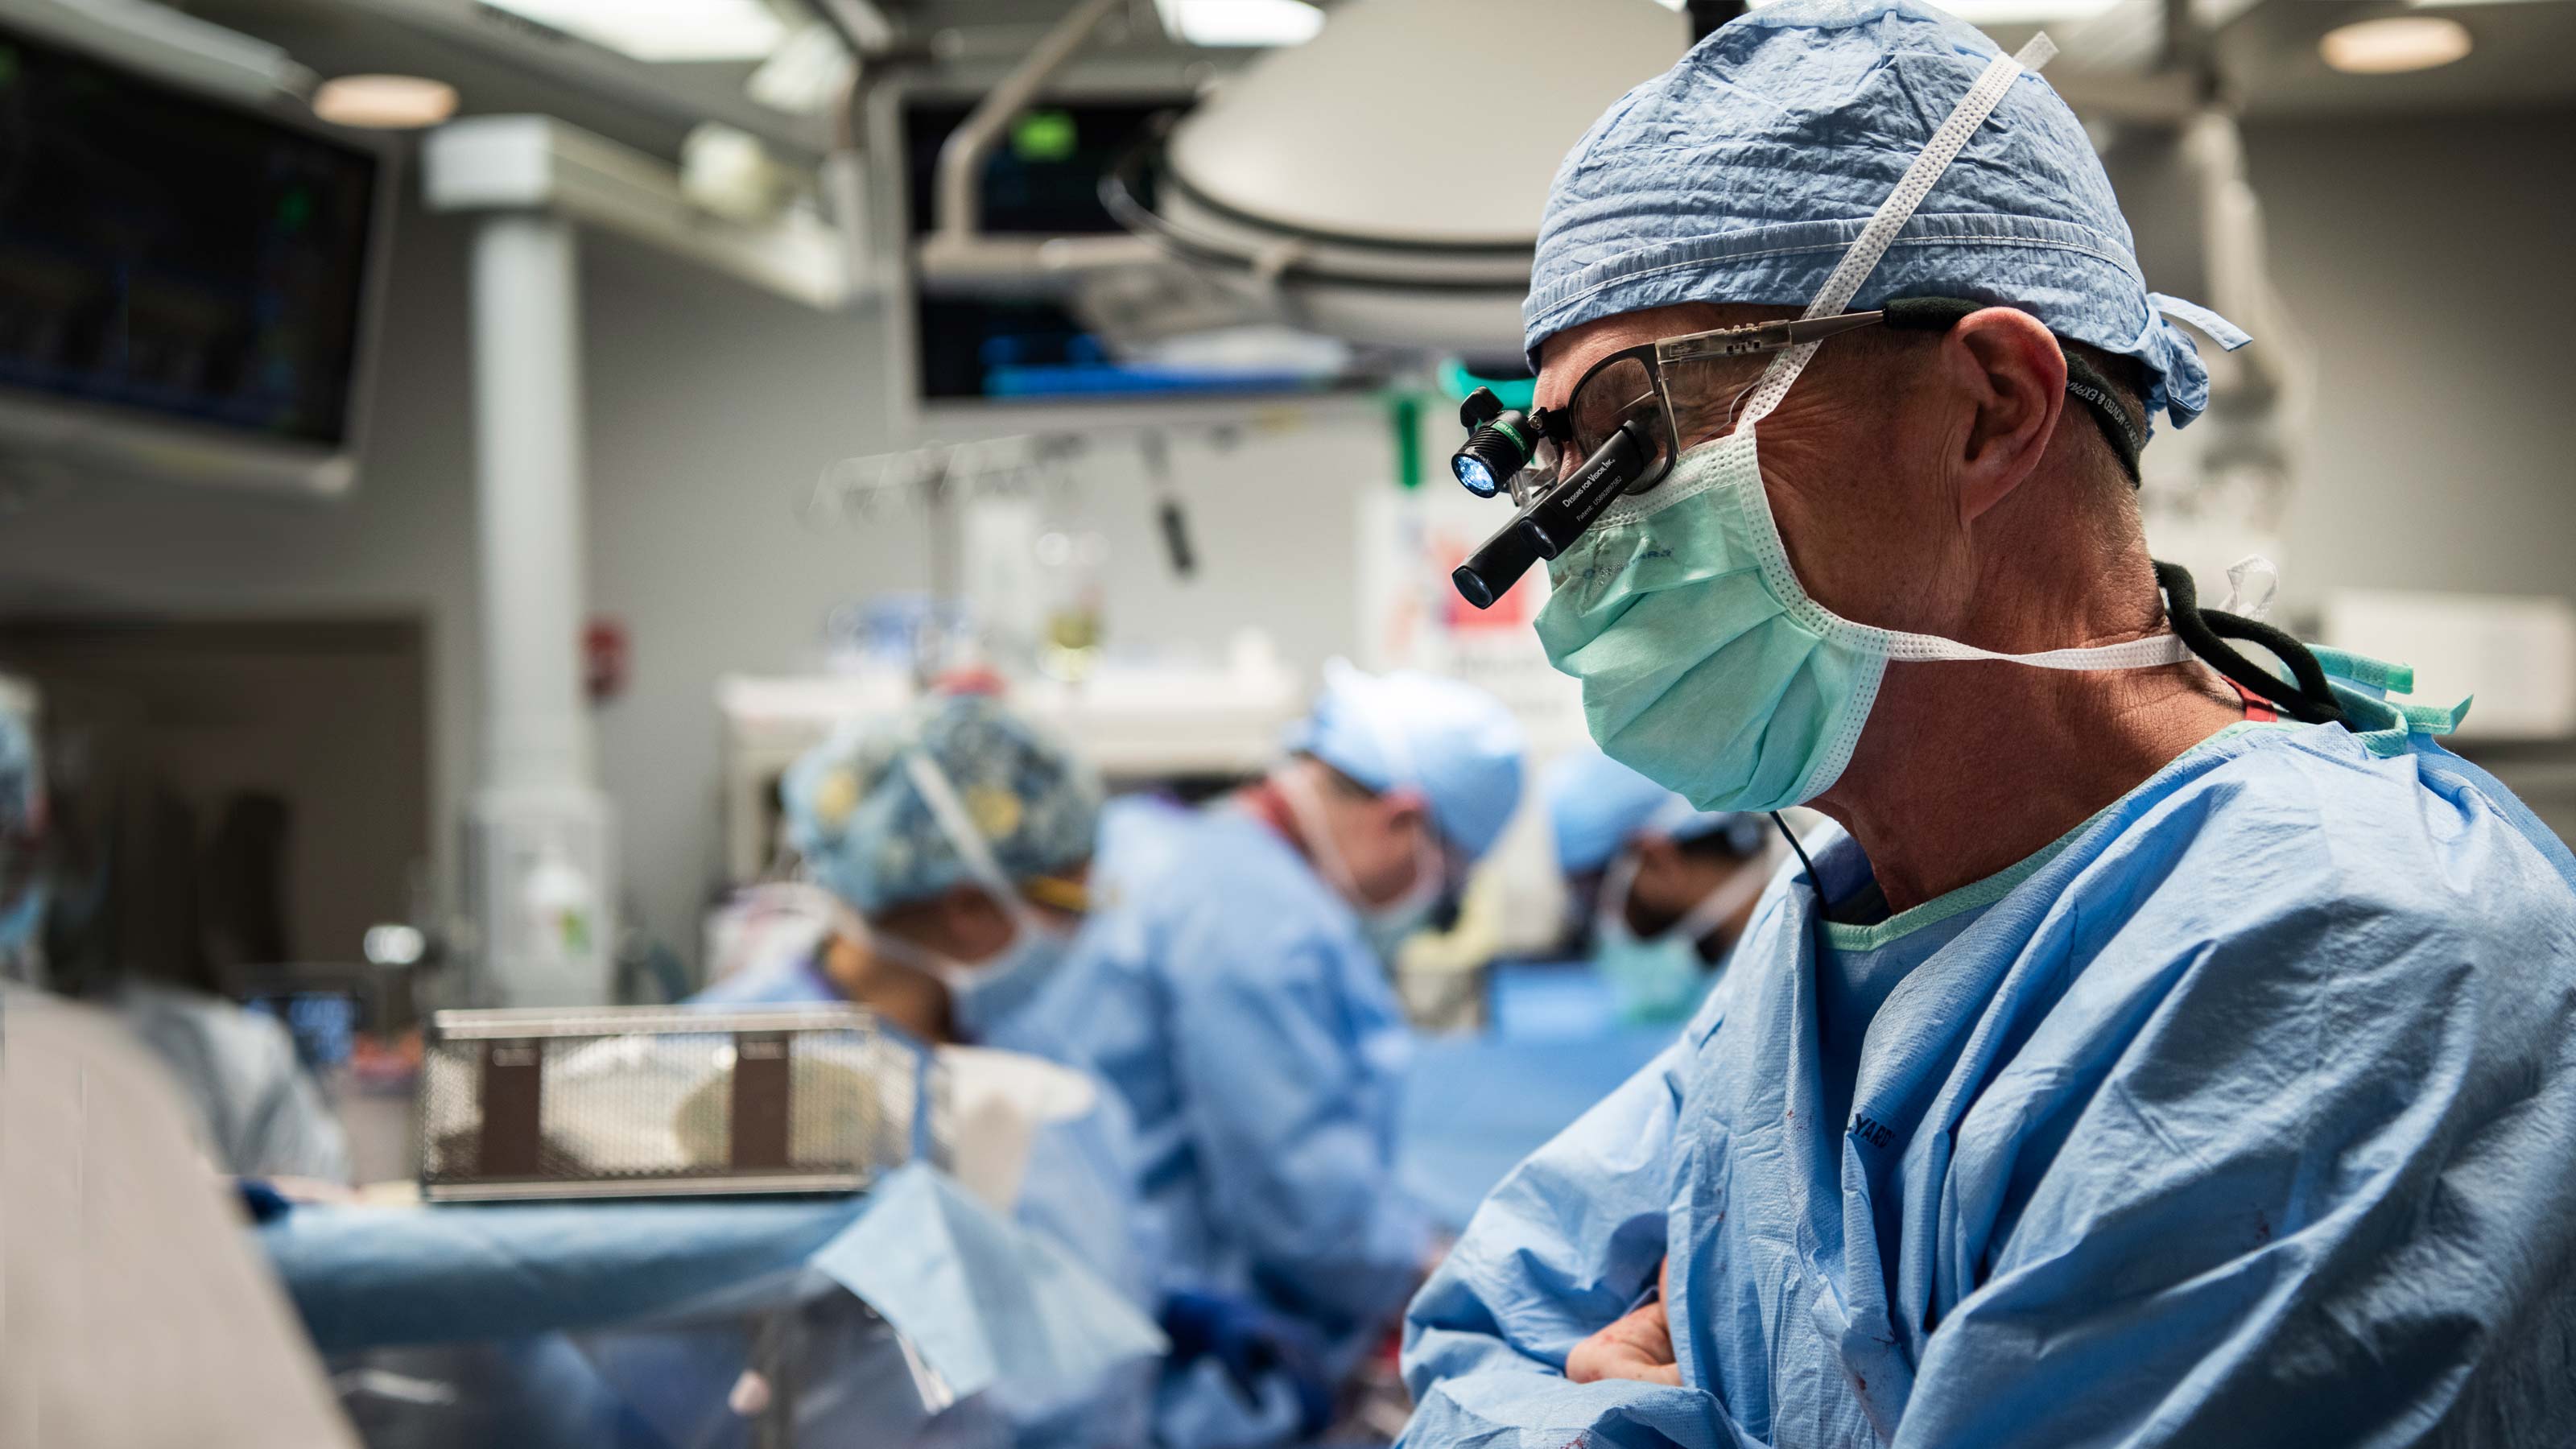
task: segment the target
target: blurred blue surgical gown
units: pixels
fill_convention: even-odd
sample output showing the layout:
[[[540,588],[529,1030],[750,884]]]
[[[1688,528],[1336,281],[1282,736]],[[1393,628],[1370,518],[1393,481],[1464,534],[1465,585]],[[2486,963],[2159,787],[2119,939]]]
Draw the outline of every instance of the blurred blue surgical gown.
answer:
[[[1416,1280],[1428,1246],[1427,1218],[1399,1189],[1394,1171],[1401,1085],[1411,1041],[1384,965],[1363,937],[1357,915],[1276,831],[1242,810],[1220,805],[1199,813],[1130,817],[1128,833],[1111,832],[1095,871],[1116,882],[1120,900],[1028,1013],[1124,1096],[1134,1116],[1148,1248],[1166,1293],[1224,1300],[1283,1327],[1314,1350],[1308,1363],[1247,1375],[1206,1357],[1167,1369],[1155,1414],[1158,1441],[1178,1449],[1286,1443],[1299,1437],[1299,1386],[1329,1388],[1378,1341]]]
[[[2385,758],[2335,726],[2244,725],[2204,742],[2030,861],[1868,927],[1829,925],[1820,963],[1814,890],[1794,865],[1772,884],[1720,991],[1665,1056],[1506,1178],[1407,1315],[1406,1375],[1419,1403],[1408,1444],[1978,1446],[2574,1443],[2576,1419],[2576,861],[2499,783],[2423,739]],[[1680,1388],[1561,1378],[1568,1350],[1639,1302],[1667,1255]],[[1831,901],[1869,889],[1868,862],[1840,836],[1817,859]]]
[[[1141,1254],[1130,1168],[1135,1153],[1128,1113],[1117,1092],[1102,1089],[1094,1110],[1080,1118],[1045,1125],[1035,1134],[1014,1216],[1068,1248],[1081,1263],[1151,1314],[1153,1281]],[[1014,1404],[1010,1384],[1000,1384],[940,1416],[922,1442],[944,1445],[995,1443],[1080,1449],[1133,1449],[1145,1441],[1153,1365],[1145,1362],[1116,1369],[1097,1394],[1073,1406]],[[801,954],[751,966],[693,998],[694,1003],[736,1006],[842,1002],[847,999],[823,976],[814,955]],[[1064,1046],[1024,1009],[981,1044],[1073,1064]],[[808,1426],[799,1439],[814,1438],[817,1428]],[[861,1432],[854,1443],[877,1442]]]

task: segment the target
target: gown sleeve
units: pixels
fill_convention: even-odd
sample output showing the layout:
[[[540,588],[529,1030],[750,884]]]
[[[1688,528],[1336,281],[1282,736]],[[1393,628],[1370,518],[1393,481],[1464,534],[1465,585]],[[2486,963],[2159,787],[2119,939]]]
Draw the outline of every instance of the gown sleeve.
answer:
[[[1411,1304],[1405,1327],[1403,1374],[1418,1406],[1402,1442],[1417,1449],[1436,1446],[1539,1443],[1632,1446],[1725,1443],[1707,1392],[1619,1380],[1577,1385],[1562,1376],[1567,1355],[1580,1341],[1626,1314],[1655,1282],[1665,1257],[1667,1215],[1676,1188],[1675,1130],[1691,1043],[1705,1035],[1697,1027],[1507,1176],[1475,1214],[1461,1240]]]

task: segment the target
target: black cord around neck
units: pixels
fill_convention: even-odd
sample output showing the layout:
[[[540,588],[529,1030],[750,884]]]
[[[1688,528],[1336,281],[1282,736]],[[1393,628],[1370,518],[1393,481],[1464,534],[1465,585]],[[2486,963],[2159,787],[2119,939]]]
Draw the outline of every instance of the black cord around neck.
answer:
[[[2195,580],[2187,568],[2159,561],[2153,565],[2175,633],[2195,655],[2226,678],[2273,705],[2281,713],[2302,723],[2349,723],[2314,653],[2287,633],[2257,621],[2221,611],[2198,608]],[[2291,670],[2296,683],[2284,682],[2225,642],[2230,638],[2250,642],[2281,659]]]
[[[1827,905],[1820,876],[1812,860],[1779,811],[1769,812],[1771,819],[1800,862],[1815,896],[1815,907],[1811,933],[1813,937],[1817,961],[1821,963],[1827,959],[1829,946],[1825,930]]]

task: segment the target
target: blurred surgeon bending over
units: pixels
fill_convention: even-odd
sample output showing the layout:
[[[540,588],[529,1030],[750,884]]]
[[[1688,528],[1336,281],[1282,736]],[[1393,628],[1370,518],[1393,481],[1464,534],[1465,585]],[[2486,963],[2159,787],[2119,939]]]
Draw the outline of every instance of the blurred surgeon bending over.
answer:
[[[1395,1184],[1399,1096],[1410,1040],[1390,979],[1388,956],[1494,844],[1519,801],[1523,745],[1518,725],[1495,699],[1461,683],[1411,673],[1373,676],[1336,664],[1284,763],[1263,781],[1200,812],[1111,832],[1126,860],[1105,860],[1121,899],[1034,1010],[1122,1095],[1135,1114],[1141,1155],[1137,1180],[1162,1289],[1161,1317],[1174,1345],[1156,1409],[1157,1440],[1176,1449],[1292,1443],[1327,1426],[1341,1381],[1384,1333],[1426,1264],[1428,1223]]]
[[[1639,1022],[1679,1022],[1700,1003],[1746,925],[1776,862],[1774,826],[1761,815],[1697,811],[1686,799],[1592,749],[1563,756],[1548,769],[1542,792],[1575,923],[1622,1019]]]
[[[789,832],[809,879],[828,895],[837,924],[811,953],[762,963],[715,984],[694,1000],[725,1005],[852,1001],[927,1046],[977,1043],[1063,1062],[1068,1054],[1026,1006],[1076,949],[1088,906],[1086,885],[1102,792],[1092,771],[1067,748],[985,695],[936,695],[907,713],[850,726],[797,761],[782,783]],[[1134,1227],[1127,1113],[1115,1094],[1101,1089],[1089,1112],[1038,1128],[1016,1202],[1019,1220],[1073,1249],[1085,1266],[1150,1308]],[[1141,1372],[1104,1383],[1096,1400],[1073,1407],[1016,1405],[1006,1383],[981,1395],[1012,1422],[1014,1443],[1132,1447],[1146,1436],[1147,1380]],[[947,1443],[967,1430],[942,1424],[933,1435]],[[971,1418],[986,1409],[969,1400],[950,1415]]]
[[[2434,742],[2455,711],[2389,703],[2406,670],[2299,643],[2251,618],[2200,609],[2190,576],[2151,560],[2135,498],[2135,449],[2157,411],[2182,426],[2206,404],[2207,371],[2173,316],[2232,346],[2244,335],[2198,308],[2144,290],[2125,222],[2083,127],[2044,80],[1971,27],[1912,0],[1785,0],[1733,20],[1608,112],[1558,170],[1524,314],[1539,406],[1568,409],[1574,437],[1632,424],[1672,466],[1556,557],[1538,638],[1582,684],[1589,729],[1608,754],[1709,810],[1770,811],[1808,802],[1840,826],[1755,912],[1718,991],[1664,1056],[1505,1180],[1409,1312],[1410,1444],[2063,1446],[2563,1443],[2575,1440],[2576,860],[2503,785]],[[1811,344],[1710,330],[1801,315],[1861,323]]]

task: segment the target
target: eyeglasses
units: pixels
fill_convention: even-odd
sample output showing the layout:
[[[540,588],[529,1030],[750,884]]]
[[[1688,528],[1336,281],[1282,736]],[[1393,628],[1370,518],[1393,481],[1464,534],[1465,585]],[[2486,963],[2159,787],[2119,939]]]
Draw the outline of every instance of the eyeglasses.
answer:
[[[1777,353],[1885,322],[1888,314],[1878,311],[1819,318],[1747,324],[1666,338],[1616,352],[1595,362],[1574,385],[1562,410],[1565,453],[1587,459],[1626,424],[1637,421],[1650,430],[1653,449],[1664,467],[1687,446],[1731,432],[1744,401]],[[1722,413],[1711,405],[1723,397]]]
[[[1651,445],[1666,464],[1683,449],[1731,433],[1745,401],[1774,354],[1876,325],[1921,332],[1944,332],[1985,303],[1938,297],[1893,300],[1884,309],[1819,318],[1750,323],[1669,337],[1615,352],[1591,364],[1557,409],[1535,409],[1529,417],[1537,433],[1555,445],[1522,476],[1523,491],[1560,482],[1558,475],[1588,459],[1627,422],[1640,421],[1651,431]],[[2112,383],[2082,358],[2068,354],[2068,393],[2095,416],[2134,482],[2143,437],[2117,400]],[[1631,489],[1652,485],[1660,472],[1632,482]]]
[[[1989,304],[1938,297],[1894,299],[1881,310],[1746,324],[1668,337],[1613,353],[1590,365],[1558,408],[1507,411],[1489,390],[1479,388],[1461,408],[1470,436],[1451,461],[1460,483],[1481,496],[1508,494],[1521,512],[1452,574],[1461,594],[1478,607],[1489,607],[1536,560],[1556,557],[1620,497],[1655,487],[1684,449],[1732,432],[1774,355],[1876,325],[1940,333]],[[2067,392],[2093,415],[2135,485],[2143,439],[2108,378],[2077,355],[2067,354]]]
[[[1700,421],[1707,397],[1724,395],[1730,400],[1715,434],[1731,429],[1735,411],[1772,354],[1884,321],[1884,311],[1748,324],[1670,337],[1615,352],[1590,366],[1558,408],[1537,408],[1525,415],[1503,411],[1482,388],[1461,413],[1472,434],[1452,463],[1463,484],[1485,497],[1508,491],[1520,505],[1568,480],[1626,428],[1648,464],[1627,484],[1631,491],[1653,485],[1682,449],[1683,420]],[[1715,435],[1699,429],[1690,442]]]

